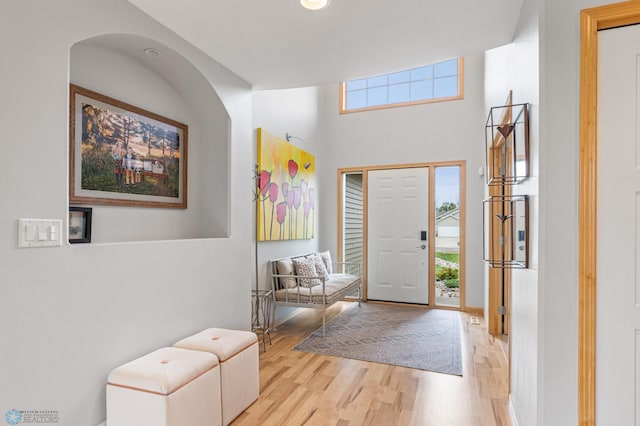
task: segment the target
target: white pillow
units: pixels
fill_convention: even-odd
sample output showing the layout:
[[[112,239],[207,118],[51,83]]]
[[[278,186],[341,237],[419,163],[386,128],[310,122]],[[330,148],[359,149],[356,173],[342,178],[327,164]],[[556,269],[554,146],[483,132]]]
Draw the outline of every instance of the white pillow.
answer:
[[[293,263],[290,258],[286,258],[277,261],[277,270],[278,274],[283,275],[295,275],[295,271]],[[281,288],[294,288],[297,286],[296,279],[292,277],[279,277],[280,283]]]
[[[327,250],[327,251],[319,253],[319,255],[323,261],[328,274],[334,273],[332,271],[332,263],[330,251]]]
[[[294,258],[292,260],[296,271],[296,275],[304,276],[309,277],[315,277],[319,275],[316,270],[313,259],[303,258]],[[318,278],[303,278],[298,281],[300,286],[309,288],[315,286],[323,284]]]

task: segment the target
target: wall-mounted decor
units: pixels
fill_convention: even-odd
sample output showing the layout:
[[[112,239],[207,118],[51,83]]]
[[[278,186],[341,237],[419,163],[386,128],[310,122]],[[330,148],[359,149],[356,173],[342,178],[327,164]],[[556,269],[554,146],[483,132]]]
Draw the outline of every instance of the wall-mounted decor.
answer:
[[[310,239],[314,237],[314,215],[316,207],[315,192],[315,159],[313,155],[278,137],[258,128],[258,143],[257,198],[257,241],[265,241]]]
[[[529,124],[528,103],[494,107],[490,109],[485,128],[486,168],[487,185],[508,185],[517,184],[529,177]]]
[[[528,242],[529,236],[528,223],[528,195],[512,195],[510,196],[492,196],[484,200],[484,218],[485,230],[489,229],[497,235],[484,235],[484,260],[488,262],[491,267],[502,268],[528,268]]]
[[[69,242],[73,244],[78,243],[91,243],[92,208],[71,206],[69,209],[69,222],[68,224]]]
[[[69,199],[71,203],[100,204],[126,206],[187,208],[187,143],[188,129],[186,125],[159,115],[74,85],[70,85],[70,172]]]

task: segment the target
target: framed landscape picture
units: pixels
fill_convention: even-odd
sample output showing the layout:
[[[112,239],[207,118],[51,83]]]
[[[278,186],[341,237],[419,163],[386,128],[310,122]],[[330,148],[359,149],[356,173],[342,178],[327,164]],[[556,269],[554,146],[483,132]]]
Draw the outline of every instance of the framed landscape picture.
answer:
[[[70,85],[70,169],[69,202],[75,203],[168,208],[187,208],[187,147],[188,127],[184,124],[75,85]]]

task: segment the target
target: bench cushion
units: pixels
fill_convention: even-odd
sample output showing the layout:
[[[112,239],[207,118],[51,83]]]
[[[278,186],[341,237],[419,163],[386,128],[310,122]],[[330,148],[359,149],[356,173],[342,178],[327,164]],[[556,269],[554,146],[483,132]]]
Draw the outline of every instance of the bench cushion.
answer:
[[[330,274],[330,278],[325,284],[326,304],[331,304],[341,299],[355,290],[360,284],[360,279],[357,275],[343,274]],[[300,286],[295,288],[281,289],[275,292],[275,297],[277,301],[286,301],[292,303],[304,303],[323,304],[322,292],[323,288],[321,285],[308,288]]]

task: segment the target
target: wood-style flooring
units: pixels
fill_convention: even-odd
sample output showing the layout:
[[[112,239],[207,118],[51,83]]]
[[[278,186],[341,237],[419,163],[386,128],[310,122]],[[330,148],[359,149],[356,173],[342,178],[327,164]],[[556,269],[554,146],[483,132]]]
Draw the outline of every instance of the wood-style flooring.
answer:
[[[260,352],[260,395],[258,400],[233,422],[233,426],[248,425],[334,425],[338,426],[379,425],[487,426],[500,425],[511,426],[508,409],[508,378],[507,363],[502,351],[500,342],[487,333],[484,320],[480,317],[480,325],[471,325],[468,314],[460,312],[462,328],[463,377],[387,365],[293,351],[292,348],[322,324],[321,312],[306,308],[302,313],[282,324],[272,334],[272,343],[265,352]],[[346,308],[349,302],[338,302],[327,311],[327,320]]]

